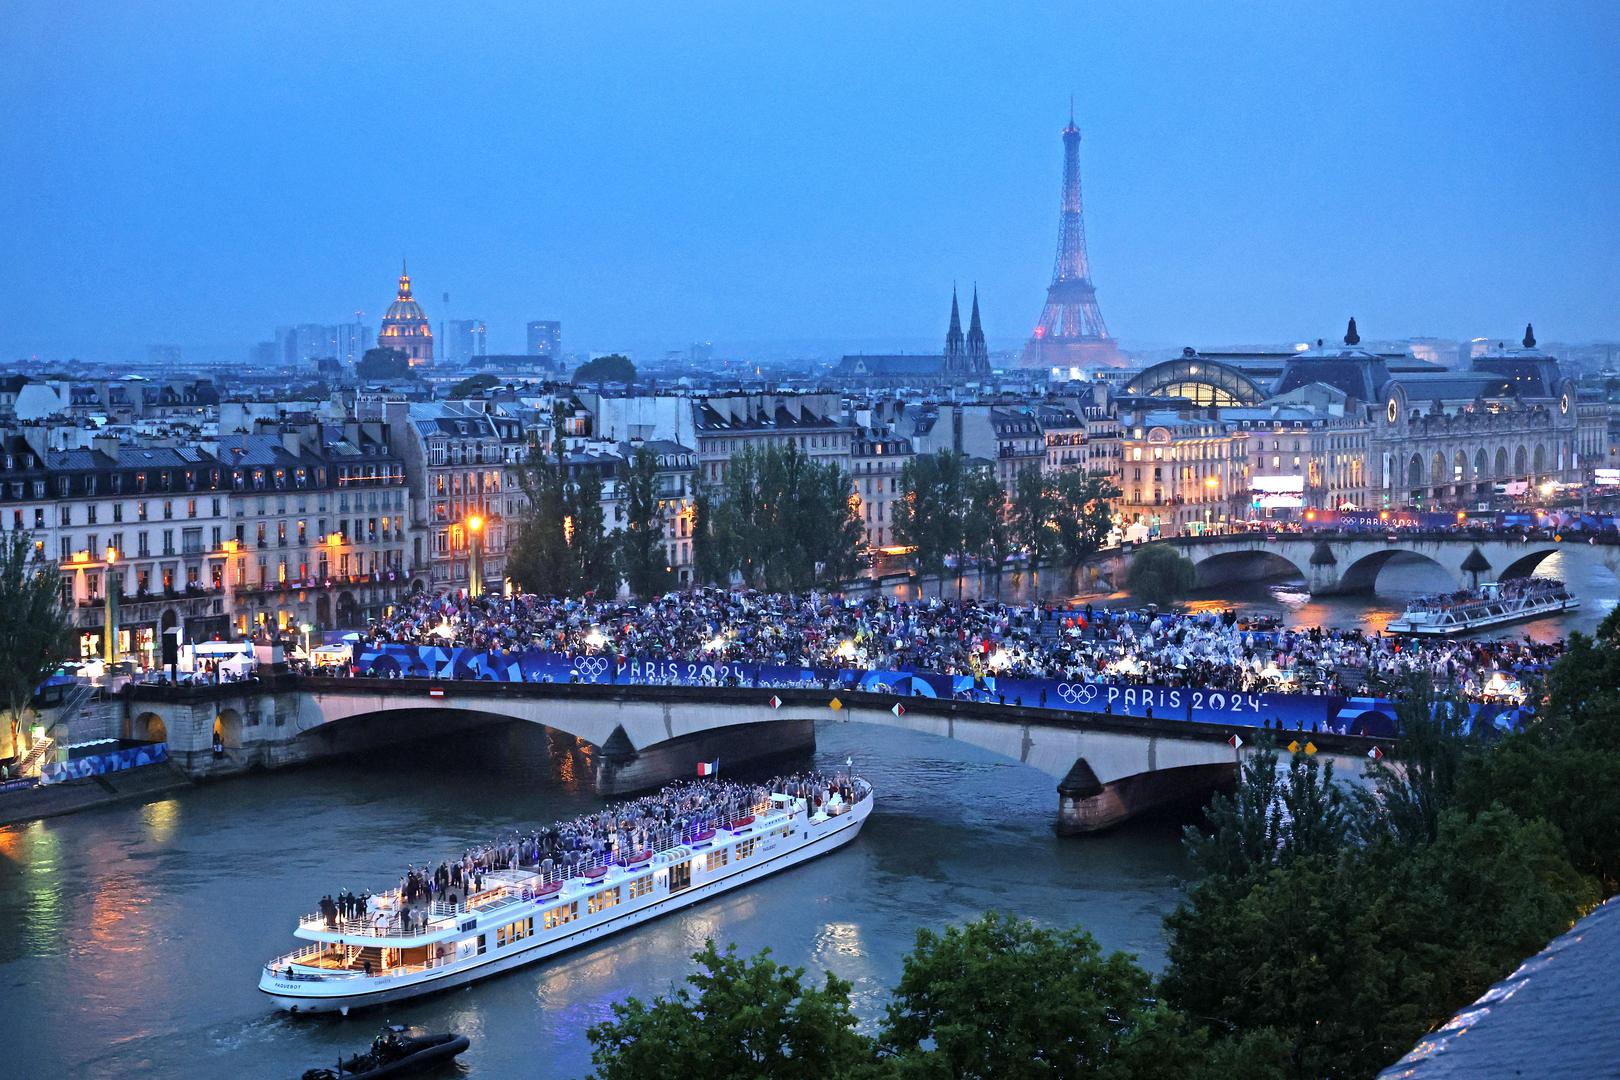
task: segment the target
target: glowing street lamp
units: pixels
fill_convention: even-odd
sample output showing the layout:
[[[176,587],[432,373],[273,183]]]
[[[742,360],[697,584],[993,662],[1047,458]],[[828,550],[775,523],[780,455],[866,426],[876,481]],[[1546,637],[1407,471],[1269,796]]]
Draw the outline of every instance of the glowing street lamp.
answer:
[[[119,588],[116,566],[118,555],[116,548],[109,546],[106,552],[106,587],[104,599],[104,641],[103,656],[104,664],[109,667],[118,661],[118,610]]]
[[[481,555],[482,535],[484,519],[476,513],[467,518],[465,523],[468,533],[469,561],[469,597],[476,597],[482,593]]]

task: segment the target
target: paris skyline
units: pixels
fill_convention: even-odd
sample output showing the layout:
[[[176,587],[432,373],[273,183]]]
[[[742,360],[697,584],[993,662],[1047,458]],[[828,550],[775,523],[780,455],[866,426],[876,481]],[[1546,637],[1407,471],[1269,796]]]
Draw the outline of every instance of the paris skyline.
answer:
[[[1300,339],[1331,333],[1354,313],[1369,337],[1513,335],[1529,320],[1548,341],[1614,338],[1620,212],[1610,194],[1620,160],[1620,77],[1605,63],[1620,17],[1605,9],[1526,14],[1444,5],[1326,7],[1305,23],[1282,12],[1032,7],[869,13],[835,5],[806,16],[726,9],[655,12],[604,27],[585,10],[542,16],[516,6],[470,21],[406,4],[359,15],[294,4],[274,11],[121,12],[85,7],[78,18],[33,0],[14,6],[0,83],[14,110],[0,133],[12,219],[0,265],[0,354],[119,359],[172,340],[197,357],[234,357],[276,323],[343,320],[360,307],[374,325],[404,253],[431,319],[483,317],[493,351],[519,351],[526,320],[561,317],[573,349],[678,347],[692,340],[824,343],[829,350],[885,341],[937,343],[946,291],[978,285],[992,347],[1017,348],[1039,318],[1057,239],[1062,129],[1074,94],[1093,278],[1111,331],[1126,347]]]

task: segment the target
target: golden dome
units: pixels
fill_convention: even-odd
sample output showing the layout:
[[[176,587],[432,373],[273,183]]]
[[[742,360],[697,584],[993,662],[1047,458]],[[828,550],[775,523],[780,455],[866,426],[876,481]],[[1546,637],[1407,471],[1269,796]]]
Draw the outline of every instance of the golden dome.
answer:
[[[402,264],[402,272],[399,278],[396,298],[383,316],[378,334],[378,344],[398,346],[400,339],[412,339],[431,343],[432,335],[430,324],[420,306],[412,297],[410,276]],[[414,350],[408,350],[414,358],[418,355]],[[430,347],[424,358],[431,358]]]

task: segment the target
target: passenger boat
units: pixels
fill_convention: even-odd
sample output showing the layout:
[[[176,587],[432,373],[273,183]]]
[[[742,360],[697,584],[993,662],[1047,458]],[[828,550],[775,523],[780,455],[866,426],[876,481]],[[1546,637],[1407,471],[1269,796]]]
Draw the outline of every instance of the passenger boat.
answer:
[[[872,810],[872,790],[867,781],[851,778],[849,802],[837,794],[818,807],[803,797],[775,794],[718,822],[688,831],[657,847],[563,870],[511,869],[485,873],[481,890],[455,902],[434,902],[422,920],[337,919],[318,913],[301,917],[293,935],[312,944],[264,965],[258,987],[280,1007],[295,1013],[338,1012],[395,1002],[462,985],[585,945],[835,850],[854,839]]]
[[[1442,636],[1465,633],[1516,622],[1556,615],[1580,607],[1579,599],[1570,594],[1560,580],[1530,578],[1480,584],[1478,588],[1442,597],[1423,597],[1409,605],[1400,618],[1390,622],[1385,629],[1388,633],[1421,636]]]

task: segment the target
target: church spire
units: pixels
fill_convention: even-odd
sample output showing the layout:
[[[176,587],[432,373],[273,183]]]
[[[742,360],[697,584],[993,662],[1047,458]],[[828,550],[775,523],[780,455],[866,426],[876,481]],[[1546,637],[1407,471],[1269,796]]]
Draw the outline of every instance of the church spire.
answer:
[[[988,372],[988,352],[981,321],[976,285],[974,285],[969,328],[966,341],[966,347],[969,369],[977,373]]]
[[[1346,332],[1343,340],[1346,345],[1354,346],[1359,344],[1361,339],[1358,332],[1355,318],[1353,316],[1349,319]]]
[[[964,340],[961,324],[958,300],[954,284],[953,289],[950,321],[945,350],[946,365],[949,369],[954,363],[965,354]]]

